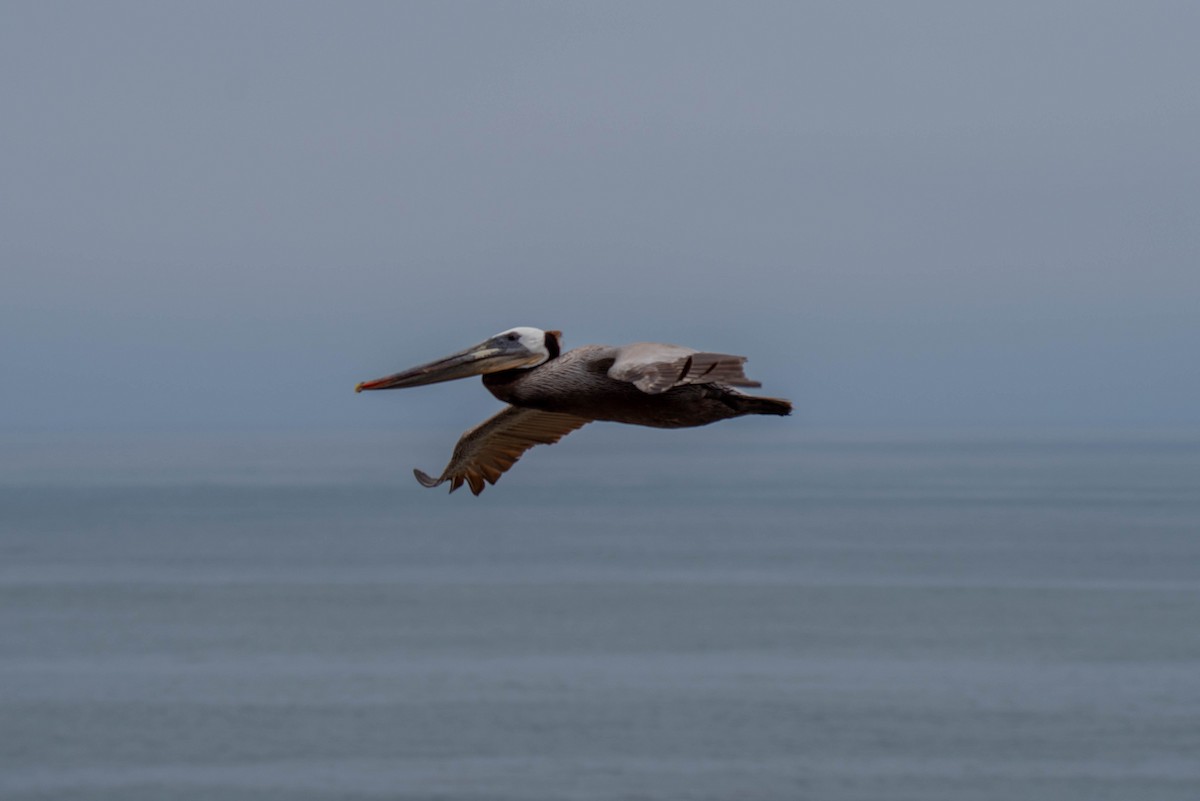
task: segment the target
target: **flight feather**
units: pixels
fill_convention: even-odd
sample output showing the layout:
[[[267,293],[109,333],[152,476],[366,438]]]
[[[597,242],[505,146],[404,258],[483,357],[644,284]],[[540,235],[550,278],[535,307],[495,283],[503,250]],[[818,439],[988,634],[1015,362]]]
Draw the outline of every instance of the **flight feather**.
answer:
[[[540,444],[553,444],[564,436],[588,423],[591,419],[570,414],[510,406],[464,433],[456,445],[449,463],[441,475],[435,479],[419,470],[413,470],[417,479],[424,487],[435,487],[449,480],[451,493],[467,482],[473,494],[479,495],[485,487],[485,482],[492,485],[530,448]]]
[[[699,351],[681,346],[656,343],[636,343],[619,349],[617,357],[606,373],[613,379],[629,382],[646,394],[660,394],[676,386],[688,384],[718,384],[727,386],[758,387],[762,384],[746,377],[742,369],[747,357]]]

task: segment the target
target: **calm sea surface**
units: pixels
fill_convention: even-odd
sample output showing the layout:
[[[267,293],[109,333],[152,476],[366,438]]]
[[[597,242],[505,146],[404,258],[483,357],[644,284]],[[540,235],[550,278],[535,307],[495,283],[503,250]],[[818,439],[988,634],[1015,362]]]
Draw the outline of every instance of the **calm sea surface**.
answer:
[[[837,437],[795,433],[800,426],[772,420],[675,433],[593,425],[551,448],[537,448],[482,498],[419,488],[409,470],[441,468],[457,432],[189,437],[0,437],[0,798],[16,799],[710,799],[1115,800],[1200,798],[1200,437]]]

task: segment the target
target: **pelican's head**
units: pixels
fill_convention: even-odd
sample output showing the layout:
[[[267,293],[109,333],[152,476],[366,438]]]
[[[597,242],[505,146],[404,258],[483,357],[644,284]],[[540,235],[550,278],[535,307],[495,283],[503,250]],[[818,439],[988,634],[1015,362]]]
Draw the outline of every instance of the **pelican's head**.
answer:
[[[401,388],[412,387],[507,370],[533,368],[559,355],[561,332],[528,327],[517,327],[499,333],[480,344],[449,356],[387,377],[358,384],[355,391]]]

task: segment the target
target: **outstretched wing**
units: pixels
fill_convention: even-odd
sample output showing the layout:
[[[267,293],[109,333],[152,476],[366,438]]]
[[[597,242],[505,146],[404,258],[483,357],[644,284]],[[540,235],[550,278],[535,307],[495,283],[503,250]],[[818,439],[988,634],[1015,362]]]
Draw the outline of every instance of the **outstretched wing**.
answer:
[[[659,394],[681,384],[714,383],[730,386],[759,387],[760,383],[747,378],[742,370],[747,357],[726,354],[703,352],[681,346],[656,343],[635,343],[619,349],[616,359],[607,372],[611,378],[632,383],[644,393]]]
[[[423,486],[433,488],[449,480],[451,493],[466,482],[474,495],[480,495],[487,483],[493,484],[531,447],[541,444],[553,444],[564,436],[588,423],[590,419],[568,414],[547,412],[510,406],[463,434],[456,446],[450,461],[440,477],[435,479],[420,470],[414,470],[415,477]]]

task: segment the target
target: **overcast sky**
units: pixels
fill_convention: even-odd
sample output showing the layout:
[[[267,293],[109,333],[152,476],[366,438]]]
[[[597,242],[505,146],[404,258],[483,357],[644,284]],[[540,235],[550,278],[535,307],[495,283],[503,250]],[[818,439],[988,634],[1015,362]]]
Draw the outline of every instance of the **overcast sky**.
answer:
[[[792,425],[814,428],[1171,428],[1200,424],[1200,3],[849,3],[803,4],[589,3],[3,3],[0,43],[0,430],[44,430],[471,425],[496,404],[477,383],[355,397],[354,384],[466,346],[514,324],[563,329],[567,345],[657,340],[749,355],[748,373],[798,406]]]

